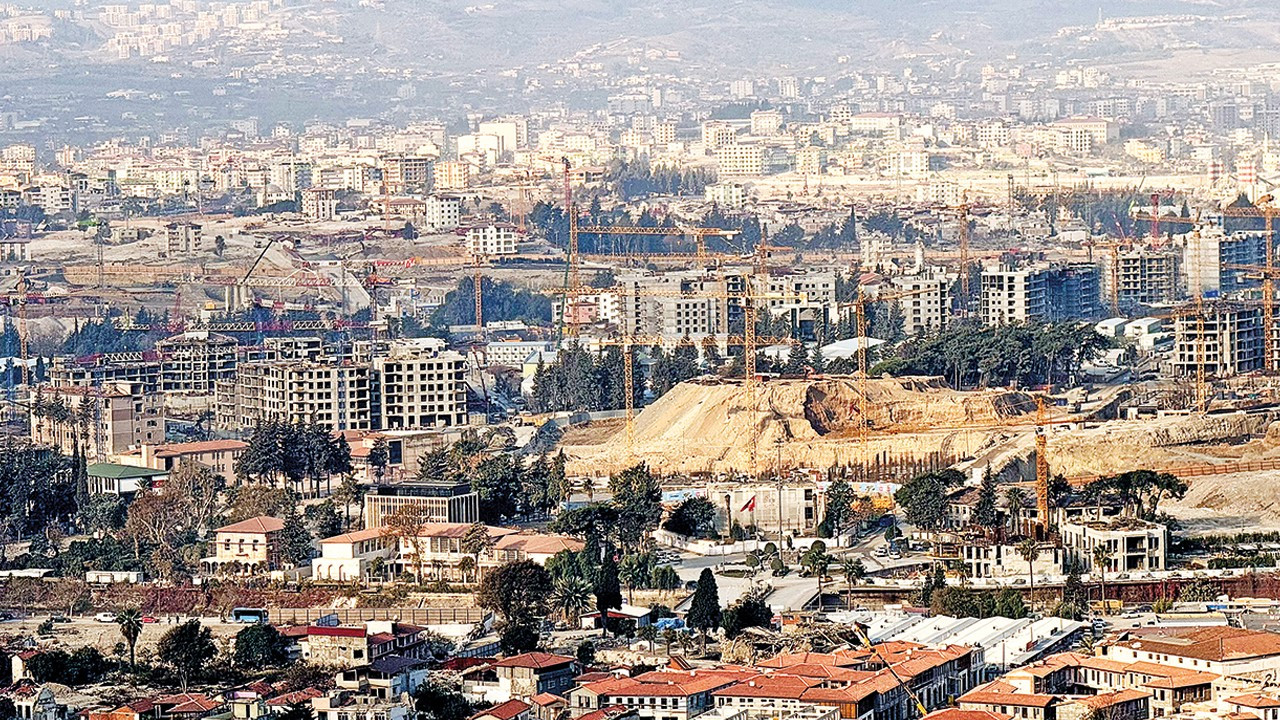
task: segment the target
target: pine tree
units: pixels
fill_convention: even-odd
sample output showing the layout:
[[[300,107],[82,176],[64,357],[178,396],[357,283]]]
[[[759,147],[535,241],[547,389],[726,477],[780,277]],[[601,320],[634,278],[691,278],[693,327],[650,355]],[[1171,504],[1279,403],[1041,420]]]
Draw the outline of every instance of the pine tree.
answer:
[[[710,568],[704,568],[700,574],[697,586],[686,619],[690,627],[701,632],[704,650],[708,633],[720,626],[722,615],[718,592],[718,587],[713,573]]]
[[[984,473],[980,487],[978,499],[973,512],[973,519],[976,524],[987,529],[994,529],[999,522],[997,504],[997,485],[989,465]]]
[[[301,516],[294,507],[286,516],[280,538],[282,559],[296,567],[308,562],[312,556],[312,536]]]

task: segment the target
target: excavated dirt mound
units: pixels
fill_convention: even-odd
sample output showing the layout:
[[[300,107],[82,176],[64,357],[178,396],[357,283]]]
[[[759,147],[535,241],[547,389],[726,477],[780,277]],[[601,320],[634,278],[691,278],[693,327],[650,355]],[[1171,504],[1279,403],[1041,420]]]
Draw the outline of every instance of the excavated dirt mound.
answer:
[[[1025,431],[1034,420],[1035,403],[1029,395],[999,390],[956,392],[936,378],[888,378],[863,380],[848,376],[817,379],[770,380],[761,384],[753,408],[743,381],[701,379],[680,384],[644,410],[635,418],[633,452],[629,454],[625,433],[617,433],[600,445],[566,445],[566,451],[574,461],[569,471],[585,474],[604,473],[628,460],[645,461],[661,472],[712,472],[746,471],[752,468],[763,469],[781,462],[785,466],[824,467],[837,464],[892,464],[933,459],[953,461],[989,446],[993,438]],[[863,427],[867,427],[867,440],[861,440]]]

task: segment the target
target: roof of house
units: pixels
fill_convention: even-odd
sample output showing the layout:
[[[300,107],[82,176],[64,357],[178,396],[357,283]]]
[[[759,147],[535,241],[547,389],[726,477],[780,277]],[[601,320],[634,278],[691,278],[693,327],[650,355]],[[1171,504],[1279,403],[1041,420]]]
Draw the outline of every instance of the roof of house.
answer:
[[[559,704],[567,704],[567,699],[559,695],[547,692],[543,692],[536,695],[529,699],[531,703],[542,707],[546,707]]]
[[[376,527],[378,528],[368,528],[331,537],[320,540],[320,544],[348,544],[376,539],[385,535],[386,528]]]
[[[1151,697],[1150,693],[1132,689],[1126,689],[1073,699],[1073,702],[1081,704],[1094,710],[1098,710],[1127,702]]]
[[[552,535],[516,534],[518,535],[508,535],[499,539],[495,544],[495,550],[517,550],[532,554],[540,554],[553,555],[562,551],[580,552],[584,546],[582,542],[566,536]]]
[[[1009,720],[1012,716],[985,710],[963,710],[956,708],[945,708],[926,715],[922,720]]]
[[[309,687],[304,689],[282,694],[268,699],[265,703],[270,706],[288,706],[310,701],[311,699],[322,696],[324,693],[314,687]]]
[[[578,720],[610,720],[608,719],[634,714],[629,708],[621,705],[611,705],[585,714],[579,717]]]
[[[1219,662],[1280,655],[1280,634],[1223,626],[1179,628],[1175,627],[1134,629],[1111,644],[1153,653]]]
[[[493,665],[497,667],[516,667],[538,669],[557,667],[575,662],[575,658],[543,652],[529,652],[504,658]]]
[[[219,528],[215,531],[221,533],[260,533],[265,534],[282,531],[285,521],[269,516],[258,516]]]
[[[1142,687],[1166,689],[1177,689],[1211,684],[1222,676],[1215,673],[1207,672],[1191,672],[1161,677],[1145,683]]]
[[[471,716],[473,718],[482,718],[491,717],[500,720],[510,720],[528,712],[531,708],[531,705],[523,701],[517,699],[513,699],[479,712]]]
[[[1057,696],[1018,692],[1016,687],[1006,682],[996,680],[979,686],[959,697],[958,701],[962,703],[1024,707],[1034,707],[1047,708],[1058,700]]]
[[[166,714],[193,714],[204,713],[219,707],[221,703],[205,695],[197,693],[182,693],[155,698],[155,705],[168,706]]]
[[[1226,699],[1226,702],[1235,705],[1257,709],[1274,708],[1280,708],[1280,700],[1267,696],[1256,693],[1249,693]]]
[[[85,471],[88,476],[117,479],[148,478],[166,474],[165,471],[142,467],[103,462],[90,464],[86,467]]]

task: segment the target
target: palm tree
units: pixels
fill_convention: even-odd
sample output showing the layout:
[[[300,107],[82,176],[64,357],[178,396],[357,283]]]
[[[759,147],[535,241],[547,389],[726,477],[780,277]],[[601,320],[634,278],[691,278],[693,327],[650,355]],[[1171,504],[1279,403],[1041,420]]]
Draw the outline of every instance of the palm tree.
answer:
[[[564,577],[557,581],[554,588],[552,598],[554,606],[561,611],[566,621],[572,625],[577,625],[581,613],[591,607],[593,600],[592,587],[586,579],[579,577]]]
[[[866,569],[860,558],[846,558],[842,564],[842,571],[845,578],[847,591],[846,602],[847,607],[852,608],[852,592],[853,586],[862,580],[866,574]]]
[[[671,628],[665,628],[661,634],[666,646],[666,654],[670,659],[672,652],[672,647],[677,637],[677,634],[675,630]]]
[[[1019,529],[1021,518],[1021,510],[1026,507],[1027,497],[1026,492],[1021,488],[1015,486],[1010,488],[1006,492],[1005,496],[1011,523],[1011,532],[1015,535],[1021,534]]]
[[[480,556],[484,553],[490,551],[495,542],[487,527],[484,523],[477,521],[467,528],[461,540],[461,549],[465,552],[471,554],[474,558],[475,581],[479,582]]]
[[[1092,561],[1099,574],[1101,590],[1102,610],[1104,615],[1108,614],[1105,580],[1105,574],[1113,558],[1114,554],[1109,545],[1105,543],[1094,546],[1092,553]]]
[[[121,633],[129,648],[131,669],[136,672],[136,645],[142,631],[143,621],[141,611],[136,608],[121,610],[116,616],[115,621],[119,627]]]
[[[657,627],[651,623],[637,629],[637,635],[642,639],[647,641],[649,645],[649,651],[651,655],[654,651],[654,643],[658,635]]]
[[[457,568],[464,578],[472,575],[472,574],[477,568],[475,559],[469,555],[464,555],[458,562]]]
[[[1017,552],[1028,565],[1028,571],[1030,588],[1031,608],[1034,608],[1035,603],[1034,584],[1034,570],[1033,565],[1040,555],[1040,547],[1038,543],[1032,539],[1028,538],[1019,543],[1016,547]]]

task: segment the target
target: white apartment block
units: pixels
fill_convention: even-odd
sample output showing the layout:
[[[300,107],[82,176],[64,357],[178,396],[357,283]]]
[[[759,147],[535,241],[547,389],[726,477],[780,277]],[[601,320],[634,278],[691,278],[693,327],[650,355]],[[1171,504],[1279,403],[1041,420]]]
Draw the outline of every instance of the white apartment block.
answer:
[[[948,276],[940,268],[925,273],[896,277],[891,280],[898,305],[901,309],[903,318],[903,332],[908,335],[915,335],[935,332],[944,328],[949,317],[951,304],[950,289],[955,280],[954,276]]]
[[[729,209],[737,209],[744,206],[746,198],[746,192],[744,186],[739,183],[719,183],[707,186],[704,190],[704,199],[722,208]]]
[[[703,147],[708,150],[714,150],[723,146],[737,144],[737,135],[734,127],[724,121],[710,120],[703,123],[701,127],[701,134]]]
[[[467,163],[452,161],[445,161],[434,164],[434,189],[439,190],[456,190],[468,188],[471,180],[470,174],[471,166]]]
[[[519,235],[515,226],[504,223],[492,223],[485,225],[472,227],[467,229],[465,239],[466,247],[469,254],[473,256],[493,256],[514,255],[518,253]]]
[[[677,125],[673,122],[657,122],[652,129],[652,141],[654,145],[663,148],[675,142],[677,131]]]
[[[337,214],[337,194],[334,189],[313,187],[302,190],[301,195],[301,212],[306,217],[318,220],[333,220]]]
[[[1265,262],[1265,233],[1238,232],[1227,235],[1220,228],[1214,227],[1186,234],[1183,264],[1187,293],[1194,297],[1214,292],[1229,293],[1257,284],[1248,280],[1248,271],[1228,266],[1233,265],[1259,265]]]
[[[981,274],[981,316],[985,324],[992,325],[1023,323],[1037,319],[1045,318],[1048,314],[1048,271],[1043,268],[1015,268],[1002,267],[994,269],[984,269]]]
[[[1169,534],[1166,526],[1137,519],[1119,517],[1083,523],[1066,523],[1061,526],[1062,543],[1069,559],[1081,563],[1086,572],[1097,573],[1092,555],[1096,547],[1105,546],[1111,550],[1112,558],[1105,572],[1110,573],[1162,570],[1166,569],[1166,563]]]
[[[750,116],[750,134],[759,137],[768,137],[777,134],[782,125],[782,114],[776,110],[758,110],[752,112]]]
[[[720,178],[739,177],[759,177],[763,175],[764,169],[764,147],[757,145],[744,145],[735,144],[719,146],[715,151],[715,157]]]
[[[165,426],[162,397],[157,394],[144,392],[141,385],[125,383],[113,383],[99,387],[70,386],[62,387],[43,386],[40,391],[44,405],[59,402],[65,404],[71,417],[76,417],[82,406],[89,404],[92,426],[86,452],[88,457],[100,459],[127,451],[130,447],[163,442],[165,437]],[[31,422],[31,439],[35,444],[55,447],[68,457],[72,454],[75,443],[73,437],[75,428],[71,422],[59,423],[48,417],[37,415]]]
[[[433,195],[426,198],[424,212],[424,222],[427,227],[433,230],[448,231],[455,229],[461,224],[461,212],[462,202],[459,197],[444,195]]]
[[[413,429],[462,426],[468,423],[465,374],[467,360],[457,352],[446,350],[443,341],[431,338],[392,342],[386,354],[373,357],[373,366],[379,385],[377,415],[380,429]]]

